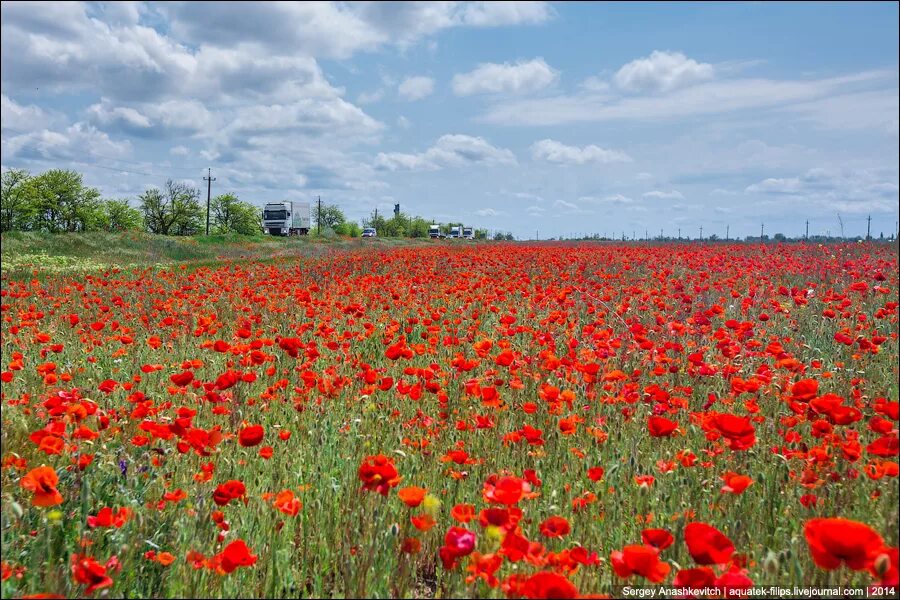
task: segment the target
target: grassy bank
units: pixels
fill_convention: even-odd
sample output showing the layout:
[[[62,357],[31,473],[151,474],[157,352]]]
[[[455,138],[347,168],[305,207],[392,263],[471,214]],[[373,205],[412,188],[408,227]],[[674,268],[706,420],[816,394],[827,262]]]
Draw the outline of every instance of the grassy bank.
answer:
[[[112,267],[163,265],[175,263],[200,264],[225,260],[257,260],[284,257],[318,255],[334,249],[350,249],[360,247],[389,247],[428,243],[428,240],[391,239],[385,238],[367,240],[335,237],[303,237],[281,238],[266,236],[217,235],[190,237],[161,236],[140,232],[110,233],[100,232],[53,234],[34,232],[10,232],[0,235],[2,268],[9,273],[30,271],[35,269],[57,271],[102,269]]]

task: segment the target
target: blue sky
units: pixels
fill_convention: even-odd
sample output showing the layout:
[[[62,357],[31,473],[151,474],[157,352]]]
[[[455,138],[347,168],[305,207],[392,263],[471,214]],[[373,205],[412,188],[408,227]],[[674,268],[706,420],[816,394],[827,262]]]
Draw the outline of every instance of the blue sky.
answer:
[[[586,234],[689,235],[757,235],[763,221],[767,233],[800,234],[808,218],[811,233],[839,233],[839,214],[848,235],[863,234],[870,213],[874,235],[894,233],[898,210],[898,4],[790,4],[620,4],[505,2],[222,4],[188,3],[2,3],[2,168],[74,168],[107,196],[135,199],[139,193],[172,177],[199,185],[207,167],[214,169],[214,194],[229,191],[257,205],[276,199],[311,200],[320,195],[355,220],[399,202],[406,213],[513,233],[520,238]]]

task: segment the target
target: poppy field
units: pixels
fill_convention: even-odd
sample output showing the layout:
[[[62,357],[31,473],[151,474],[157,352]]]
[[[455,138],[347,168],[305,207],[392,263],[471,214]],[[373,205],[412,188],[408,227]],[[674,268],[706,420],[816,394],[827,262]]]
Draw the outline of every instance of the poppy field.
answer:
[[[553,598],[621,596],[624,586],[717,587],[730,596],[752,586],[856,587],[892,597],[898,584],[898,263],[896,246],[872,244],[821,245],[490,243],[351,249],[281,261],[225,260],[217,263],[2,276],[2,597],[254,597]]]

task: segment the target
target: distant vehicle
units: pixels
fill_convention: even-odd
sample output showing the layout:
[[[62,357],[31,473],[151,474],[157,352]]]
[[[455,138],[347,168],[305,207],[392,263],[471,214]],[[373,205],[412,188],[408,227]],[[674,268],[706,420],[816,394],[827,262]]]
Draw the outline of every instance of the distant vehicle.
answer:
[[[441,237],[440,227],[436,224],[432,224],[429,228],[429,238],[433,239],[437,239]]]
[[[362,235],[363,238],[372,238],[377,237],[377,233],[376,229],[371,227],[368,227],[363,230]]]
[[[308,235],[310,228],[310,203],[301,202],[284,201],[265,204],[262,213],[262,225],[263,231],[275,236],[302,235]]]
[[[473,240],[474,238],[474,232],[472,227],[464,227],[463,229],[463,233],[462,235],[464,239],[469,240]]]
[[[462,237],[462,226],[453,226],[450,230],[448,237],[452,239],[458,239]]]

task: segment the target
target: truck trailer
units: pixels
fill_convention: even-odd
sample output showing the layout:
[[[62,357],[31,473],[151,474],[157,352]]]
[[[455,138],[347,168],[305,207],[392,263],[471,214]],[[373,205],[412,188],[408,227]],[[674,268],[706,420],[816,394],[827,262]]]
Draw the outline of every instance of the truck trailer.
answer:
[[[276,236],[301,235],[308,235],[310,228],[310,204],[305,202],[281,201],[283,202],[266,203],[262,213],[262,227],[264,232]]]

